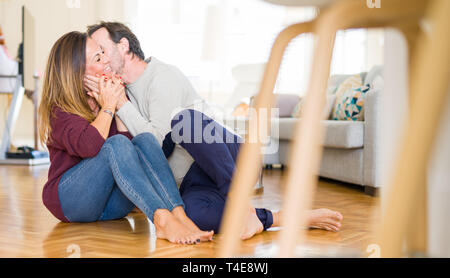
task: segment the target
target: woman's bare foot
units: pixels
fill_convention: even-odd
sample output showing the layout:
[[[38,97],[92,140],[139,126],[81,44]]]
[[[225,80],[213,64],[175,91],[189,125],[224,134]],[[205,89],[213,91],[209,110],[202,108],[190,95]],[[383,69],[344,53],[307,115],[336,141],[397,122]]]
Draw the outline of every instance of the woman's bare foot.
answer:
[[[309,228],[313,228],[322,229],[330,231],[335,231],[335,232],[339,231],[343,217],[339,212],[334,211],[324,208],[316,209],[308,211],[307,224]]]
[[[204,231],[200,230],[196,224],[186,215],[184,210],[180,205],[172,210],[173,215],[183,224],[189,229],[193,232],[199,233],[200,235],[200,240],[203,241],[210,241],[213,239],[214,231]]]
[[[241,232],[241,240],[245,240],[250,238],[256,234],[261,233],[264,229],[263,225],[257,216],[255,208],[251,207],[248,214],[245,224],[245,225]]]
[[[182,223],[169,211],[165,209],[158,209],[155,213],[153,218],[153,222],[155,226],[156,230],[156,234],[157,238],[166,239],[172,243],[187,244],[195,244],[201,242],[202,232],[196,232],[192,231],[188,228]]]

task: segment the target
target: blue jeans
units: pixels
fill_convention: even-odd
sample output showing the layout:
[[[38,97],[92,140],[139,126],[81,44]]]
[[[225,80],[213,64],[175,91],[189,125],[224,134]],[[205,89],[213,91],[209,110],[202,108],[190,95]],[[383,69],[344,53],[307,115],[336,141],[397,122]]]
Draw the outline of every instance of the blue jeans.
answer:
[[[107,139],[99,152],[95,157],[85,159],[67,171],[62,177],[58,185],[58,193],[63,213],[70,222],[92,222],[100,220],[109,220],[123,218],[136,206],[152,221],[154,213],[157,209],[166,209],[171,210],[178,206],[184,206],[171,170],[162,150],[155,137],[149,133],[142,133],[130,140],[122,135],[116,135]]]

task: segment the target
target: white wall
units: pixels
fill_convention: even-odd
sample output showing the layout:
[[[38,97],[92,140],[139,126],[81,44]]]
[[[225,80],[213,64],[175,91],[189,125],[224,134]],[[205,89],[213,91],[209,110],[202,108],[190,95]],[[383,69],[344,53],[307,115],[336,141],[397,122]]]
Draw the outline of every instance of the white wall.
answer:
[[[49,52],[52,46],[57,39],[64,34],[70,31],[86,31],[86,26],[92,24],[96,23],[101,20],[110,20],[123,21],[123,10],[124,0],[31,0],[0,0],[0,24],[3,30],[9,52],[13,57],[17,57],[17,50],[18,46],[21,41],[21,8],[23,4],[33,17],[35,22],[35,34],[36,44],[34,49],[35,53],[35,65],[28,65],[42,73],[44,72]],[[13,139],[12,143],[15,145],[21,145],[25,144],[33,146],[33,107],[31,101],[24,98],[22,107],[13,135]],[[0,134],[3,130],[6,114],[6,104],[7,100],[6,96],[0,96]],[[26,77],[25,86],[30,89],[33,89],[33,84],[28,84],[31,77]],[[42,78],[39,86],[42,87]]]

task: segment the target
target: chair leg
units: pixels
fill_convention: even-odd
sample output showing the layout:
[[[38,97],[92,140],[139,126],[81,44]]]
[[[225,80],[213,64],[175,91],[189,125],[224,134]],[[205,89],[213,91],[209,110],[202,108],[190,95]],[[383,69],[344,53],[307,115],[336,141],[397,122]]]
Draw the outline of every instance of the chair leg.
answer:
[[[412,221],[408,227],[408,234],[406,238],[407,244],[406,244],[409,255],[410,254],[413,256],[418,256],[422,257],[426,254],[428,249],[427,244],[428,229],[427,214],[428,208],[426,184],[427,183],[426,174],[423,172],[420,184],[418,188],[417,196],[417,200],[411,210],[410,214],[414,215],[414,221]]]
[[[417,197],[417,201],[413,209],[414,210],[415,220],[408,226],[408,235],[405,236],[408,253],[414,256],[422,256],[427,253],[428,247],[427,237],[428,235],[428,224],[427,213],[428,209],[427,194],[426,186],[419,186],[419,191]],[[411,69],[415,67],[415,59],[417,55],[415,55],[417,43],[417,39],[421,36],[424,36],[418,22],[415,22],[411,24],[404,24],[397,27],[403,34],[407,41],[409,54],[409,66]],[[426,171],[422,171],[421,183],[426,185]],[[409,74],[409,87],[412,88],[413,84],[412,70]],[[414,97],[411,93],[409,96],[409,108],[412,109],[411,105]]]
[[[283,201],[283,217],[281,225],[285,228],[279,233],[279,242],[280,248],[278,256],[283,257],[291,257],[298,241],[302,241],[303,237],[303,233],[299,233],[299,227],[306,226],[306,210],[312,206],[313,196],[317,181],[316,174],[320,166],[320,160],[322,149],[320,142],[322,141],[323,131],[320,125],[321,112],[325,104],[325,94],[332,55],[336,30],[328,28],[321,27],[325,22],[319,17],[317,35],[318,41],[316,47],[314,56],[310,82],[301,121],[295,127],[294,139],[291,143],[291,150],[289,159],[287,175],[284,181],[285,185],[285,191]]]
[[[309,88],[303,112],[302,119],[297,125],[292,144],[290,156],[290,166],[286,180],[282,224],[284,228],[280,233],[279,238],[280,250],[278,256],[283,257],[291,257],[298,242],[303,242],[304,232],[298,228],[306,226],[306,210],[311,207],[317,182],[317,175],[319,170],[322,151],[323,131],[320,125],[320,114],[325,104],[325,95],[326,87],[329,76],[329,70],[335,35],[338,30],[356,27],[382,27],[390,24],[394,21],[404,19],[409,17],[414,18],[421,14],[422,1],[393,0],[385,4],[384,9],[369,9],[360,1],[339,1],[334,5],[325,10],[318,19],[316,34],[318,38]]]
[[[314,21],[292,25],[283,30],[275,40],[268,63],[266,67],[259,94],[255,98],[255,115],[251,115],[245,142],[240,150],[236,165],[236,170],[232,182],[221,226],[221,233],[223,237],[219,245],[218,254],[219,257],[230,257],[234,255],[239,245],[239,234],[244,222],[246,213],[250,204],[252,189],[257,180],[262,159],[260,152],[262,145],[260,141],[261,134],[258,134],[257,124],[266,119],[265,124],[270,122],[270,113],[265,114],[269,117],[262,119],[260,115],[261,108],[269,112],[273,101],[273,91],[285,49],[291,40],[302,33],[310,33],[313,29]]]
[[[424,203],[420,199],[420,193],[424,191],[425,185],[424,172],[427,168],[434,139],[438,130],[440,118],[443,112],[449,85],[448,77],[450,73],[450,50],[450,35],[448,31],[448,16],[450,12],[450,2],[446,0],[436,0],[430,8],[430,17],[433,21],[433,31],[430,38],[422,37],[419,41],[415,66],[412,70],[412,85],[411,90],[412,100],[410,116],[403,138],[393,177],[389,184],[387,202],[380,233],[381,257],[399,257],[403,255],[403,247],[405,234],[408,239],[410,225],[416,220],[414,208],[419,200],[422,208]],[[420,241],[415,246],[424,246]]]

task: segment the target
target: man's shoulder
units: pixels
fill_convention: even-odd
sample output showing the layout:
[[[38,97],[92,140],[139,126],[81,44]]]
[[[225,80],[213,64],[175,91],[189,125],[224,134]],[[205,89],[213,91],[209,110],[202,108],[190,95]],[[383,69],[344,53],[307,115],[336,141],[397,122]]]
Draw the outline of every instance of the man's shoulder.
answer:
[[[185,77],[184,75],[177,66],[163,62],[153,57],[151,57],[149,62],[150,70],[150,75],[156,78],[166,78],[170,77],[174,78],[176,77],[180,78],[181,77]]]

